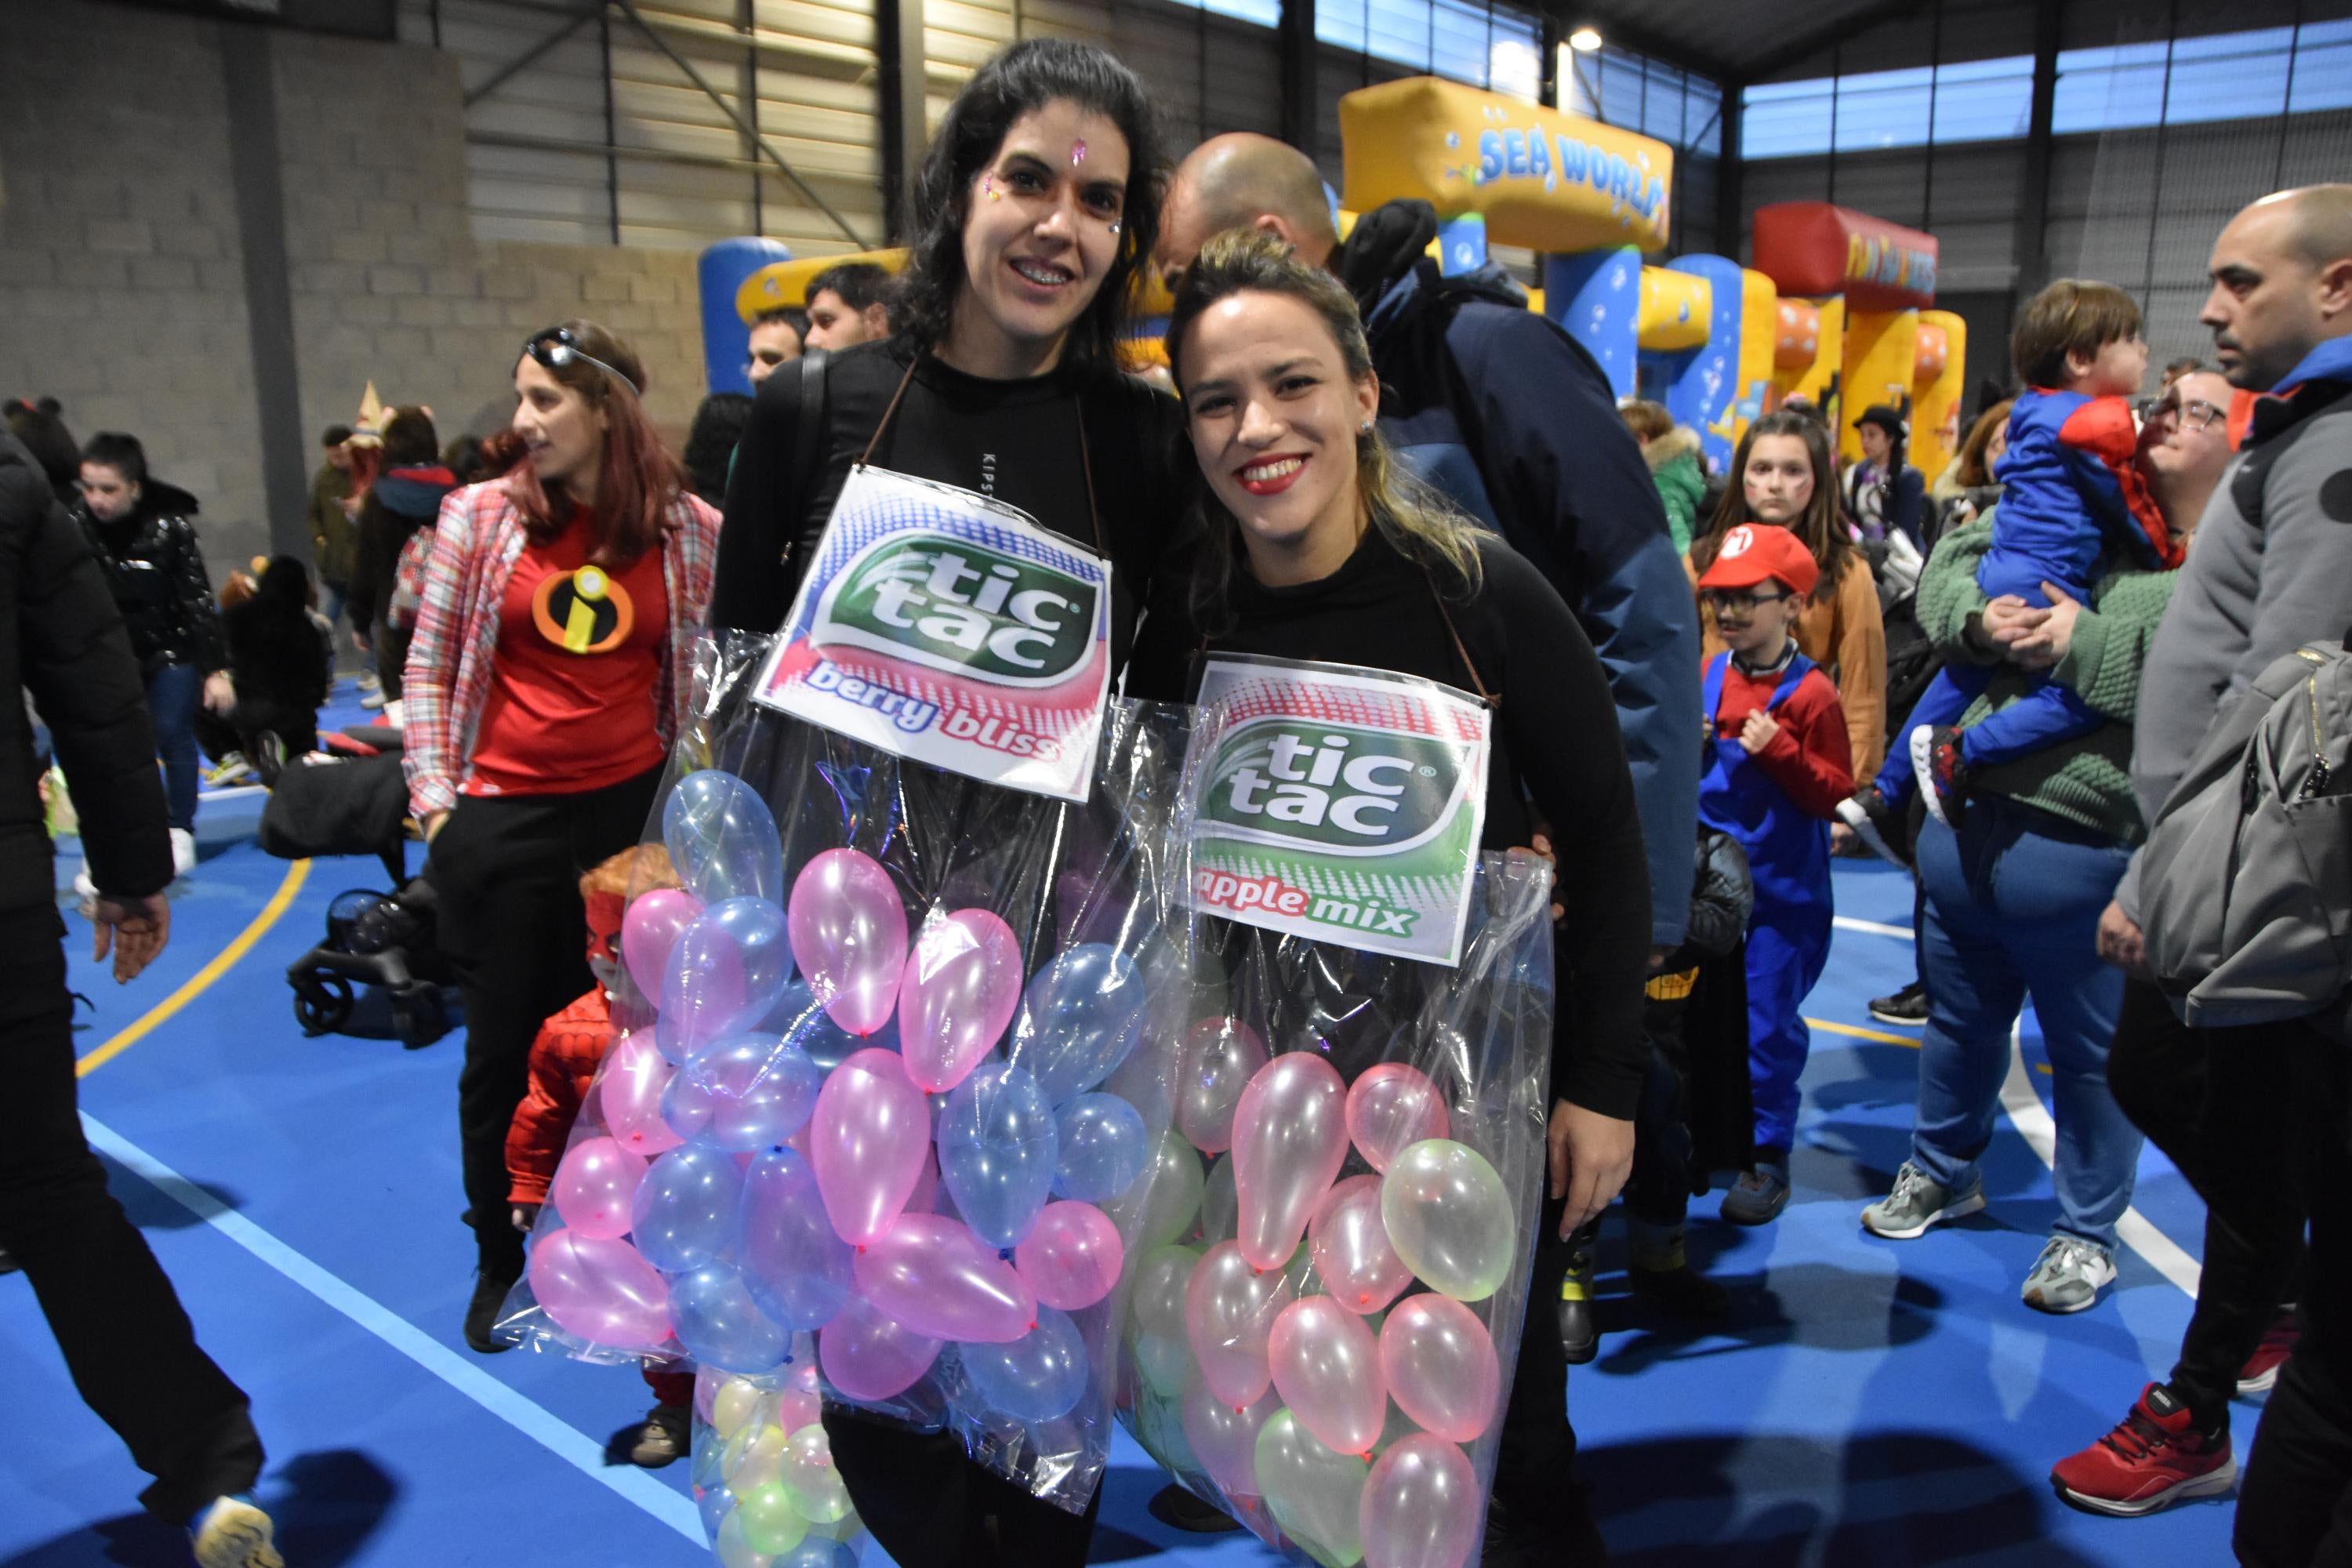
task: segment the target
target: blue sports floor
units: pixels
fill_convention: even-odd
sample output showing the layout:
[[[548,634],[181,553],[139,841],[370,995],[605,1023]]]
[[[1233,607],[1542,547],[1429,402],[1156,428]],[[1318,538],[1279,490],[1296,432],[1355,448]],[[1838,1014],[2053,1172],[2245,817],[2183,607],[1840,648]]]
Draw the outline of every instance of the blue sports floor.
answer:
[[[83,1104],[123,1199],[173,1277],[208,1350],[248,1391],[271,1458],[263,1489],[292,1568],[351,1565],[709,1563],[688,1496],[686,1464],[651,1474],[604,1462],[608,1436],[643,1415],[646,1393],[634,1374],[524,1353],[474,1357],[457,1331],[471,1282],[452,1123],[460,1037],[413,1053],[390,1041],[300,1036],[283,970],[322,934],[330,898],[383,879],[373,860],[281,863],[254,847],[255,792],[208,800],[198,824],[203,865],[176,892],[172,945],[147,975],[120,989],[88,962],[88,923],[70,917],[76,985],[97,1004],[79,1037]],[[1587,1478],[1617,1562],[1655,1564],[2209,1564],[2229,1562],[2230,1500],[2191,1504],[2138,1521],[2090,1517],[2059,1504],[2044,1480],[2051,1462],[2097,1437],[2172,1361],[2190,1308],[2202,1209],[2159,1154],[2147,1152],[2118,1283],[2094,1310],[2057,1320],[2024,1309],[2017,1289],[2051,1219],[2045,1077],[2030,1014],[2009,1119],[1986,1162],[1990,1211],[1908,1244],[1867,1238],[1854,1217],[1906,1155],[1916,1056],[1865,1011],[1910,975],[1908,881],[1874,863],[1839,864],[1837,945],[1807,1012],[1817,1020],[1793,1203],[1777,1226],[1743,1232],[1697,1205],[1691,1251],[1738,1301],[1734,1321],[1698,1337],[1648,1315],[1607,1277],[1622,1260],[1614,1226],[1603,1256],[1603,1350],[1569,1390]],[[135,1508],[143,1478],[75,1394],[24,1279],[0,1277],[0,1352],[13,1426],[0,1436],[0,1568],[185,1563],[184,1546]],[[1108,1479],[1094,1560],[1227,1567],[1273,1561],[1248,1536],[1184,1537],[1147,1515],[1158,1472],[1123,1436]],[[2242,1457],[2257,1411],[2242,1402],[2235,1436]]]

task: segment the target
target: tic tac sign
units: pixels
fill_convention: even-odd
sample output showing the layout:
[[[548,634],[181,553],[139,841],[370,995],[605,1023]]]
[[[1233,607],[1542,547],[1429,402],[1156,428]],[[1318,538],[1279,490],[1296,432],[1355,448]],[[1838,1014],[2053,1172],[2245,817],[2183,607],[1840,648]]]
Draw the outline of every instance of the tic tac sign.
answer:
[[[1926,307],[1934,302],[1938,244],[1935,237],[1828,203],[1801,202],[1769,205],[1757,210],[1753,218],[1753,266],[1772,279],[1782,297],[1844,295],[1851,308],[1878,310]]]

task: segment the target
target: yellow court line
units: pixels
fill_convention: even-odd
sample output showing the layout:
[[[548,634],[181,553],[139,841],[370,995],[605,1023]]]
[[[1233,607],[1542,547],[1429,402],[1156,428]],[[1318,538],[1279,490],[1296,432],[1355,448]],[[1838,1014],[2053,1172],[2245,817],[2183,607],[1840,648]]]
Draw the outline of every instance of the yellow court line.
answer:
[[[1804,1021],[1809,1026],[1837,1035],[1881,1043],[1894,1044],[1910,1048],[1920,1048],[1921,1041],[1916,1037],[1896,1036],[1889,1033],[1808,1017]],[[2036,1063],[2035,1069],[2045,1076],[2053,1075],[2053,1069],[2048,1063]]]
[[[229,971],[275,924],[305,884],[310,865],[308,858],[290,863],[279,888],[253,921],[218,954],[172,994],[104,1043],[77,1060],[77,1078],[88,1075],[133,1045],[165,1022]]]

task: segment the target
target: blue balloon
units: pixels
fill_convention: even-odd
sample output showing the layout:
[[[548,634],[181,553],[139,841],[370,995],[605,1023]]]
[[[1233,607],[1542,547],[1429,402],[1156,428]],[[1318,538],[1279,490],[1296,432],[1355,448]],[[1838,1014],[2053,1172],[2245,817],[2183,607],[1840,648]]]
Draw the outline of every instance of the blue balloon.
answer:
[[[710,1263],[670,1280],[669,1302],[673,1331],[690,1355],[700,1363],[729,1372],[755,1375],[775,1370],[790,1357],[792,1333],[759,1311],[736,1268],[723,1263]]]
[[[1063,1104],[1101,1081],[1125,1060],[1141,1037],[1148,992],[1141,972],[1129,957],[1105,943],[1086,943],[1067,949],[1030,980],[1013,1028],[1011,1061],[1033,1073],[1053,1104]]]
[[[772,1035],[750,1035],[709,1047],[695,1055],[663,1091],[663,1111],[673,1131],[691,1142],[731,1152],[753,1152],[783,1144],[808,1121],[825,1076],[799,1048]]]
[[[737,898],[707,907],[682,932],[671,951],[662,979],[657,1038],[666,1056],[680,1064],[714,1041],[751,1027],[769,1016],[793,976],[793,965],[783,909],[761,898]]]
[[[1041,1305],[1035,1327],[1018,1340],[1003,1344],[962,1344],[958,1351],[966,1374],[982,1404],[1024,1424],[1051,1421],[1073,1409],[1087,1387],[1089,1362],[1083,1338],[1066,1312]]]
[[[1150,1153],[1143,1115],[1124,1099],[1106,1091],[1082,1094],[1063,1107],[1057,1118],[1059,1153],[1052,1191],[1061,1197],[1098,1204],[1116,1199],[1129,1189],[1141,1173]]]
[[[632,1238],[638,1250],[659,1269],[669,1274],[688,1272],[718,1259],[733,1238],[744,1181],[736,1162],[729,1155],[689,1144],[670,1150],[655,1161],[636,1190],[632,1205]]]
[[[707,906],[748,894],[781,904],[786,893],[781,842],[773,816],[759,794],[735,775],[718,769],[703,769],[681,778],[663,805],[663,839],[674,866],[688,889]]]
[[[739,1501],[732,1490],[722,1483],[709,1487],[700,1493],[697,1505],[707,1532],[715,1539],[720,1524]]]
[[[852,1290],[852,1248],[835,1234],[825,1213],[809,1161],[794,1150],[779,1148],[754,1159],[745,1176],[738,1252],[745,1285],[762,1314],[794,1330],[821,1329],[835,1316]]]
[[[774,1556],[772,1560],[772,1568],[857,1568],[858,1560],[856,1552],[846,1544],[812,1533],[790,1552]]]
[[[829,1074],[845,1057],[859,1049],[875,1047],[897,1051],[898,1044],[895,1016],[872,1036],[856,1037],[842,1028],[817,1001],[804,981],[796,980],[789,984],[763,1026],[779,1033],[803,1050],[823,1073]]]
[[[1029,1071],[992,1057],[950,1093],[936,1127],[941,1179],[966,1224],[989,1245],[1010,1249],[1026,1236],[1049,1194],[1058,1157],[1058,1136],[1050,1102]]]

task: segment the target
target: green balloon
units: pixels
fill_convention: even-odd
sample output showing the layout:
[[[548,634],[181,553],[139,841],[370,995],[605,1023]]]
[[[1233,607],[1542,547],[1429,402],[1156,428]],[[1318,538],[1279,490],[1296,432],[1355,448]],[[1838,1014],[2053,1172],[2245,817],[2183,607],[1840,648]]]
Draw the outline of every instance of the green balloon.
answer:
[[[1477,1302],[1493,1295],[1511,1274],[1517,1240],[1512,1202],[1499,1176],[1484,1155],[1464,1144],[1447,1140],[1427,1140],[1410,1145],[1395,1157],[1382,1180],[1381,1202],[1382,1222],[1399,1259],[1433,1290],[1465,1302]]]
[[[1141,1176],[1118,1202],[1103,1206],[1123,1233],[1132,1233],[1131,1253],[1139,1254],[1173,1242],[1190,1233],[1200,1210],[1203,1191],[1203,1177],[1199,1154],[1173,1131],[1164,1132]]]
[[[1184,1321],[1185,1291],[1201,1254],[1192,1247],[1170,1245],[1160,1247],[1144,1255],[1135,1269],[1129,1308],[1129,1337],[1136,1363],[1152,1391],[1171,1400],[1180,1397],[1193,1374],[1194,1362]]]
[[[1358,1524],[1359,1505],[1370,1466],[1362,1458],[1339,1453],[1320,1442],[1286,1409],[1270,1418],[1259,1433],[1255,1452],[1256,1477],[1269,1508],[1282,1531],[1326,1568],[1349,1568],[1364,1557]]]
[[[764,1486],[740,1497],[733,1518],[739,1521],[742,1540],[753,1552],[771,1556],[789,1552],[798,1545],[807,1533],[808,1524],[785,1485],[779,1483]]]

